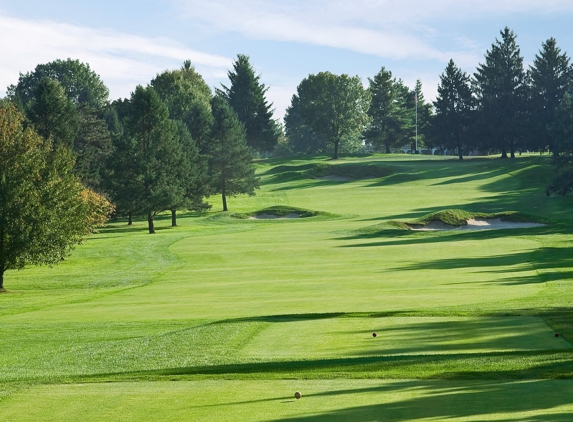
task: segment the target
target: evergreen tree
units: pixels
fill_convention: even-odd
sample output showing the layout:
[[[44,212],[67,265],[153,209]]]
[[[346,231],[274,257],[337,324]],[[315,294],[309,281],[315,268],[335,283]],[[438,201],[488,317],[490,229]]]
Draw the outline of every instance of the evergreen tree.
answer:
[[[501,152],[501,158],[507,158],[508,151],[513,159],[515,155],[515,151],[524,136],[525,95],[526,81],[523,65],[523,58],[520,54],[520,50],[516,43],[516,34],[507,27],[501,32],[501,41],[497,39],[485,56],[485,63],[479,65],[475,74],[475,90],[480,106],[478,115],[480,124],[485,130],[485,134],[489,139],[489,147]]]
[[[412,124],[414,141],[412,150],[419,149],[421,145],[425,145],[429,132],[430,123],[432,118],[432,104],[425,101],[425,99],[422,88],[422,82],[418,78],[414,90],[411,94],[412,101],[411,105],[412,109]],[[417,145],[416,142],[416,134],[417,136]]]
[[[472,112],[475,107],[475,100],[473,94],[469,75],[456,66],[453,60],[450,60],[444,72],[440,77],[440,83],[438,86],[438,94],[434,104],[436,114],[433,118],[432,132],[434,144],[444,148],[452,149],[456,149],[460,160],[463,160],[463,153],[469,145],[469,134],[472,116]]]
[[[256,150],[263,152],[269,152],[273,150],[278,140],[273,116],[272,103],[269,104],[265,97],[269,88],[260,82],[260,75],[256,75],[247,55],[239,54],[233,64],[234,71],[229,71],[228,76],[231,83],[230,87],[223,85],[220,92],[228,101],[245,127],[246,133],[247,145]]]
[[[564,196],[573,191],[573,98],[571,94],[567,92],[555,111],[553,122],[549,127],[549,134],[554,140],[554,148],[557,153],[553,157],[553,164],[556,171],[556,175],[554,179],[547,189],[547,195],[554,193]]]
[[[190,109],[183,118],[183,120],[187,127],[201,154],[207,154],[210,138],[211,129],[213,122],[213,116],[211,112],[211,105],[206,106],[201,102],[196,102],[191,105]]]
[[[116,216],[128,217],[128,225],[131,225],[133,216],[139,213],[138,206],[138,189],[139,167],[137,161],[137,146],[134,138],[130,136],[126,128],[131,106],[128,99],[114,101],[105,116],[112,139],[112,152],[106,161],[104,182],[105,186],[105,191],[110,193],[112,201],[116,207]]]
[[[185,194],[185,190],[179,179],[182,149],[177,137],[177,128],[175,124],[169,117],[169,110],[152,87],[137,86],[130,100],[129,114],[124,130],[124,136],[128,136],[127,146],[129,155],[133,158],[134,179],[130,182],[136,201],[138,211],[147,216],[149,233],[155,233],[154,224],[154,217],[160,212],[169,209],[176,200],[173,198],[182,198]]]
[[[246,141],[245,130],[237,115],[222,95],[217,95],[212,98],[211,106],[214,119],[208,153],[210,158],[209,163],[209,170],[212,189],[214,193],[221,193],[222,197],[223,211],[228,211],[227,197],[242,194],[254,195],[255,189],[258,189],[258,180],[255,176],[255,171],[251,164],[251,153]]]
[[[105,191],[105,187],[103,183],[103,179],[105,171],[105,164],[112,152],[112,144],[111,135],[105,120],[101,118],[90,108],[86,106],[80,106],[78,110],[78,117],[79,129],[74,141],[73,150],[76,156],[76,160],[74,171],[80,178],[84,186],[96,191],[101,192]]]
[[[370,84],[369,89],[372,98],[368,112],[371,122],[365,133],[366,141],[373,145],[376,150],[384,149],[386,153],[390,153],[393,146],[403,140],[411,126],[411,115],[408,110],[406,103],[405,86],[395,79],[392,78],[392,73],[383,67],[373,78],[368,78]]]
[[[206,157],[199,154],[199,150],[196,144],[184,123],[178,120],[174,122],[176,126],[176,137],[181,149],[181,156],[175,157],[173,165],[176,170],[174,183],[179,183],[183,189],[180,191],[176,189],[171,189],[170,204],[168,208],[171,212],[172,216],[172,226],[177,226],[176,213],[178,209],[185,209],[199,211],[203,211],[211,207],[203,202],[203,198],[209,194],[209,189]]]
[[[569,63],[570,59],[565,53],[561,54],[561,50],[557,47],[555,38],[551,38],[542,44],[542,48],[529,69],[530,90],[531,136],[532,140],[531,145],[540,150],[548,149],[557,154],[553,139],[548,129],[555,117],[555,113],[565,93],[572,85],[572,70]]]
[[[67,97],[63,88],[58,81],[48,78],[44,78],[39,83],[34,91],[34,95],[27,108],[27,115],[29,119],[33,124],[38,134],[47,140],[50,139],[56,147],[63,145],[72,150],[74,140],[79,128],[78,116],[76,109],[71,101]]]

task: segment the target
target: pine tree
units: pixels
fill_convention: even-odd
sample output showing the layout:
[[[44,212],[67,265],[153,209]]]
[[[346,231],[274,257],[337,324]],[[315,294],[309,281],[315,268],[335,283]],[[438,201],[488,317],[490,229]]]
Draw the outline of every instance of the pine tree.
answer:
[[[469,75],[456,66],[453,60],[450,60],[444,72],[440,77],[440,83],[438,86],[438,94],[434,104],[436,114],[433,118],[432,131],[433,139],[433,143],[442,147],[450,149],[456,149],[460,160],[463,160],[463,151],[469,146],[469,132],[471,124],[472,115],[475,105],[475,101],[471,87],[471,83]]]
[[[542,44],[542,48],[529,69],[530,90],[531,136],[532,140],[531,144],[538,149],[543,150],[547,148],[557,154],[553,139],[548,129],[555,117],[555,113],[566,91],[572,86],[573,80],[572,70],[569,63],[570,59],[565,53],[561,54],[561,50],[557,47],[555,38],[551,38]]]
[[[406,102],[408,89],[401,82],[393,79],[391,71],[387,70],[383,67],[373,78],[368,78],[370,84],[369,89],[372,98],[368,112],[372,121],[365,132],[365,139],[378,150],[384,149],[386,153],[390,153],[392,147],[404,139],[408,131],[411,127],[411,114],[408,110]]]
[[[480,125],[486,129],[485,133],[489,140],[489,147],[496,150],[501,151],[501,158],[507,158],[508,151],[514,159],[516,148],[524,136],[523,129],[524,125],[526,80],[523,65],[523,58],[520,54],[520,50],[516,43],[516,34],[507,27],[501,32],[501,41],[497,39],[485,56],[485,63],[479,65],[475,74],[475,91],[480,105],[479,112]]]
[[[182,148],[177,137],[177,128],[174,122],[169,117],[169,110],[152,87],[137,86],[130,99],[129,115],[126,124],[128,140],[127,145],[129,154],[135,162],[131,165],[135,177],[130,183],[135,195],[138,211],[147,216],[149,233],[155,233],[154,224],[154,218],[158,213],[168,209],[180,198],[185,197],[185,190],[179,179]]]
[[[62,144],[72,151],[74,139],[79,129],[78,115],[75,107],[66,95],[64,90],[60,83],[56,80],[45,78],[40,81],[35,91],[33,99],[29,102],[27,110],[27,115],[29,119],[33,124],[38,134],[48,141],[49,138],[56,148]]]
[[[251,153],[246,141],[245,130],[237,115],[223,96],[217,95],[212,98],[211,106],[214,118],[208,152],[209,156],[209,168],[211,184],[214,193],[221,193],[222,197],[223,211],[228,211],[227,197],[242,194],[254,195],[258,186],[258,180],[255,176],[255,171],[251,164]]]
[[[246,133],[247,145],[257,151],[266,152],[272,151],[278,141],[273,116],[272,104],[266,100],[266,94],[269,88],[260,82],[260,75],[256,75],[247,55],[239,54],[233,64],[234,71],[229,71],[228,76],[231,83],[230,87],[223,85],[220,92],[228,101],[245,127]]]
[[[548,127],[550,136],[554,139],[554,149],[559,153],[553,156],[553,164],[556,171],[556,175],[553,181],[547,188],[547,195],[555,193],[565,196],[573,191],[573,97],[570,93],[566,92],[556,110],[552,124]]]

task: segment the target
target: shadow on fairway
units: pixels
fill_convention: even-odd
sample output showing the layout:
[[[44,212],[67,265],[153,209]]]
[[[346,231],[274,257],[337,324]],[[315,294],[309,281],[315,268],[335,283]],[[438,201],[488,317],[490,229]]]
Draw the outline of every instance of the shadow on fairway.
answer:
[[[368,422],[377,420],[397,422],[429,418],[444,420],[452,418],[474,417],[487,419],[496,414],[507,414],[491,420],[504,421],[526,420],[531,421],[571,421],[573,417],[573,409],[555,414],[545,414],[551,409],[572,404],[573,382],[541,381],[466,384],[448,383],[425,383],[404,381],[365,389],[351,389],[305,395],[306,400],[323,396],[343,396],[375,393],[379,393],[381,401],[389,402],[370,405],[351,407],[315,415],[278,419],[273,422],[332,422],[341,421]],[[387,395],[391,397],[396,393],[411,394],[415,397],[397,401],[388,400]],[[543,413],[533,416],[519,414],[523,412],[536,412]]]

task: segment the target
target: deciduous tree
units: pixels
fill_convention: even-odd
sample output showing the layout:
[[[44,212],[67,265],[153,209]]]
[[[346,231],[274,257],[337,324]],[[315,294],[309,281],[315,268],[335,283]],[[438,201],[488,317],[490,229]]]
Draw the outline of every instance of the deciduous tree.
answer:
[[[61,146],[54,149],[50,140],[43,139],[31,128],[23,129],[23,115],[11,104],[3,104],[0,108],[0,156],[2,160],[0,164],[0,291],[4,291],[4,275],[6,270],[23,268],[26,264],[56,264],[68,254],[75,244],[81,243],[82,239],[104,221],[110,209],[106,199],[86,190],[72,171],[73,165],[73,158],[69,150]]]
[[[359,76],[351,77],[345,74],[341,75],[336,75],[329,72],[322,72],[315,75],[310,75],[301,82],[297,88],[297,93],[293,98],[293,103],[298,102],[300,120],[302,124],[308,126],[313,132],[323,134],[328,141],[334,145],[333,159],[338,159],[340,147],[342,143],[356,142],[361,136],[369,119],[367,112],[370,104],[370,94],[362,85]]]

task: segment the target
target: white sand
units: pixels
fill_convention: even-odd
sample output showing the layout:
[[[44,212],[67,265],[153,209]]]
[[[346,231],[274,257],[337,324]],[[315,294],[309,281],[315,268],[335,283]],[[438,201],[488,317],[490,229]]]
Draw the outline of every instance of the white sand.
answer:
[[[412,230],[425,231],[448,230],[458,230],[462,231],[473,230],[490,230],[501,229],[522,228],[539,227],[545,224],[520,222],[511,222],[503,221],[498,218],[493,219],[472,219],[468,220],[467,225],[459,226],[454,226],[439,222],[433,222],[425,226],[412,226]]]

